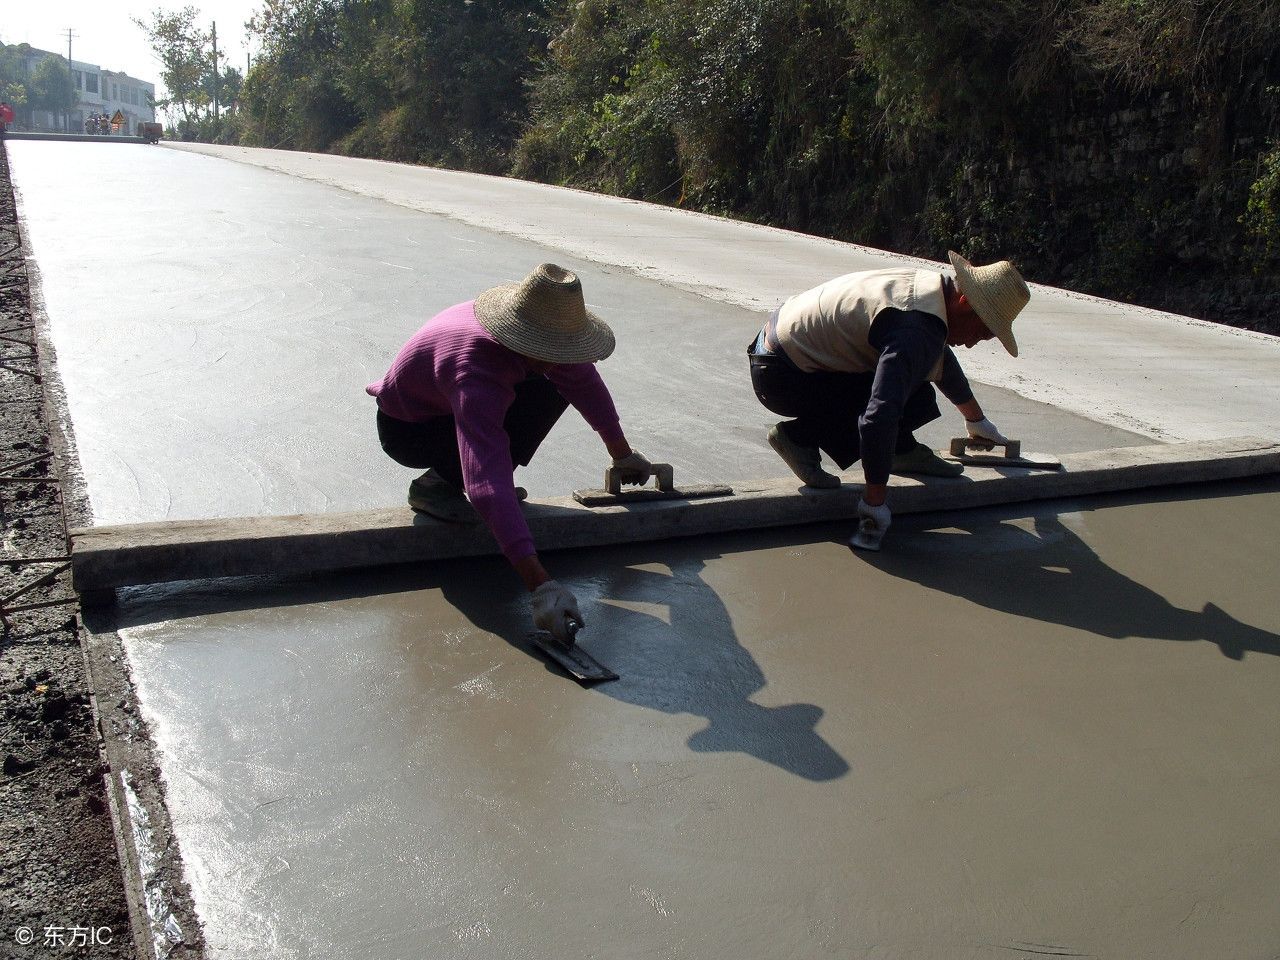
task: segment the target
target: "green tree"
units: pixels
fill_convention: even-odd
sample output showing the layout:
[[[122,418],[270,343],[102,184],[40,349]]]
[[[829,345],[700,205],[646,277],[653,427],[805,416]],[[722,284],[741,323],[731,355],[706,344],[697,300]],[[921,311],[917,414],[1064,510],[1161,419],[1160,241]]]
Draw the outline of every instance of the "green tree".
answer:
[[[217,97],[220,107],[224,112],[234,110],[235,105],[242,95],[244,75],[237,69],[228,65],[221,68],[217,86]],[[212,98],[212,73],[206,91]],[[219,53],[219,60],[223,59]]]
[[[515,170],[520,175],[780,222],[805,229],[815,222],[845,221],[849,211],[866,212],[867,203],[850,204],[852,166],[840,161],[870,141],[859,118],[866,109],[870,94],[851,57],[852,40],[840,0],[698,0],[695,10],[679,0],[587,0],[565,9],[555,25],[554,38],[532,85],[532,120],[515,153]]]
[[[7,45],[0,43],[0,100],[9,103],[16,112],[28,105],[29,95],[25,64],[27,54],[30,50],[29,44]]]
[[[30,103],[33,108],[64,116],[76,105],[77,98],[70,72],[64,60],[58,57],[47,56],[38,63],[33,72],[30,84]]]
[[[260,41],[260,52],[244,83],[243,101],[250,115],[245,134],[246,142],[267,146],[311,150],[325,149],[359,122],[360,115],[342,88],[340,81],[343,5],[339,0],[267,0],[246,26]],[[358,8],[365,6],[358,2],[350,6]]]
[[[210,33],[197,25],[199,10],[191,5],[176,11],[154,10],[149,23],[135,17],[133,21],[144,33],[162,65],[161,80],[170,93],[168,98],[156,101],[156,108],[177,111],[183,124],[188,126],[212,114],[212,98],[209,91],[209,76],[212,70],[212,46]]]
[[[527,113],[526,79],[533,53],[542,43],[534,16],[542,0],[268,0],[249,24],[262,48],[245,83],[246,137],[254,143],[310,149],[335,149],[350,153],[500,172],[507,168],[507,155]]]
[[[1259,267],[1270,266],[1276,255],[1280,253],[1280,143],[1274,143],[1270,151],[1258,159],[1261,173],[1257,180],[1251,185],[1246,209],[1242,219],[1249,237],[1256,244],[1254,252],[1255,261]]]
[[[527,112],[525,78],[529,72],[531,57],[543,42],[535,15],[542,5],[536,0],[398,0],[401,41],[395,46],[390,83],[402,112],[398,128],[411,146],[404,159],[497,172],[507,167],[506,155]]]

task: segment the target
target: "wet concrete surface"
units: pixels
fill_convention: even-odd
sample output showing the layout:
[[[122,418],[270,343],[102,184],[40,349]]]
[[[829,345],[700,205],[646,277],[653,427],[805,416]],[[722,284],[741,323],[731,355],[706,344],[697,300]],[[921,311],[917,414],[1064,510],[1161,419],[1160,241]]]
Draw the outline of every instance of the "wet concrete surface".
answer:
[[[548,248],[330,186],[228,161],[171,150],[23,142],[8,147],[22,215],[34,254],[96,524],[350,510],[400,504],[413,473],[392,463],[378,448],[366,383],[380,377],[401,344],[431,314],[497,283],[511,282],[545,259],[580,271],[589,304],[615,327],[620,347],[602,367],[632,442],[653,459],[673,462],[678,483],[724,483],[789,475],[764,439],[773,420],[750,391],[744,348],[763,320],[760,312],[713,301]],[[993,420],[1032,451],[1073,452],[1146,442],[1142,437],[980,384],[977,393]],[[518,481],[536,497],[599,486],[606,461],[602,445],[571,410]],[[939,447],[963,429],[960,416],[943,401],[944,417],[920,432],[921,439]]]
[[[1268,480],[899,520],[891,552],[855,555],[842,544],[850,530],[819,527],[586,551],[554,558],[565,581],[593,604],[583,642],[623,679],[586,690],[553,671],[523,645],[524,599],[500,561],[474,561],[289,584],[127,591],[116,614],[163,761],[171,809],[213,957],[758,957],[981,958],[1038,954],[1155,959],[1268,956],[1280,939],[1274,892],[1280,880],[1279,611],[1271,587],[1280,520],[1280,482]]]

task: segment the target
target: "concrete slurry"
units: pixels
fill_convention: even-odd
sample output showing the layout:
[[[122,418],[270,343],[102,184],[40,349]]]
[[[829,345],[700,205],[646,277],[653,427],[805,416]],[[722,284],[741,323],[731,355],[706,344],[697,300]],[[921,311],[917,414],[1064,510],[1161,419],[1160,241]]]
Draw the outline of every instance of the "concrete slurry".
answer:
[[[431,314],[495,284],[516,280],[539,262],[552,259],[581,272],[588,303],[616,327],[619,347],[600,367],[616,398],[629,438],[651,458],[671,461],[680,483],[729,483],[789,475],[764,439],[773,418],[755,400],[746,371],[745,346],[762,321],[761,311],[720,303],[546,246],[293,176],[177,150],[107,149],[95,144],[23,142],[8,147],[25,228],[40,269],[43,293],[96,524],[350,510],[402,504],[412,472],[393,464],[378,448],[366,384],[382,375],[399,346]],[[1143,438],[999,390],[977,387],[992,419],[1031,448],[1070,453],[1130,444]],[[600,485],[606,460],[603,447],[576,413],[569,411],[519,481],[536,497]],[[960,416],[950,408],[920,436],[937,447],[962,430]],[[964,359],[997,349],[983,343]]]
[[[1271,956],[1279,940],[1280,796],[1280,611],[1273,597],[1274,545],[1280,537],[1280,484],[1272,480],[1135,496],[901,518],[891,552],[856,555],[824,526],[593,550],[557,557],[564,579],[592,604],[583,643],[622,674],[619,682],[585,690],[552,671],[522,644],[526,604],[500,560],[477,560],[289,584],[125,591],[116,615],[163,762],[170,805],[212,957],[307,958],[851,957],[954,960],[1040,955],[1166,960]]]
[[[313,180],[539,243],[596,263],[612,265],[725,302],[757,309],[771,309],[781,298],[844,272],[905,263],[936,265],[865,247],[638,202],[508,179],[326,155],[175,143],[175,148],[223,157]],[[1016,360],[995,349],[966,358],[966,368],[984,381],[1066,410],[1159,439],[1199,440],[1238,435],[1280,436],[1280,339],[1035,285],[1035,298],[1015,328],[1022,352]],[[1016,261],[1020,250],[1005,254]]]

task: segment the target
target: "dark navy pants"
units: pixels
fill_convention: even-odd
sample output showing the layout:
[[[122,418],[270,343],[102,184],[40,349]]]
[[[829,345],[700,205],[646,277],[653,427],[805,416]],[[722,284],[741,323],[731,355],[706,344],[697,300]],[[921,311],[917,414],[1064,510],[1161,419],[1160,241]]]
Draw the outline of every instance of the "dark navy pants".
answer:
[[[769,410],[783,417],[793,418],[783,428],[792,441],[802,446],[820,448],[843,471],[861,458],[859,420],[869,405],[875,373],[803,372],[783,353],[760,353],[761,341],[758,337],[748,348],[752,385],[758,399]],[[903,452],[915,446],[913,431],[941,416],[932,384],[925,382],[908,396],[899,425],[897,451]]]

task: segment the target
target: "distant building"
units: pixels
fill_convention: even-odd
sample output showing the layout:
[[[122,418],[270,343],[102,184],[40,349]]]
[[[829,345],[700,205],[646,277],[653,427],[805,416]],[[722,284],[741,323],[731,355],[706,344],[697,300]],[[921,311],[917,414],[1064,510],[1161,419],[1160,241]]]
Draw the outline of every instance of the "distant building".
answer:
[[[103,113],[113,117],[118,110],[125,118],[122,133],[134,134],[140,121],[155,121],[155,84],[132,77],[126,73],[105,70],[96,65],[72,61],[72,77],[79,95],[79,129],[83,129],[84,122],[92,113]],[[73,112],[73,127],[77,117]]]
[[[111,118],[119,111],[125,120],[120,133],[134,135],[139,121],[155,121],[155,84],[132,77],[125,73],[102,69],[99,65],[72,60],[71,75],[78,99],[77,106],[70,111],[70,132],[84,132],[85,122],[90,115],[105,114]],[[46,111],[30,110],[31,124],[33,130],[64,131],[64,117]],[[37,64],[46,57],[55,57],[65,63],[67,58],[58,54],[32,48],[26,57],[27,76],[31,76]]]

